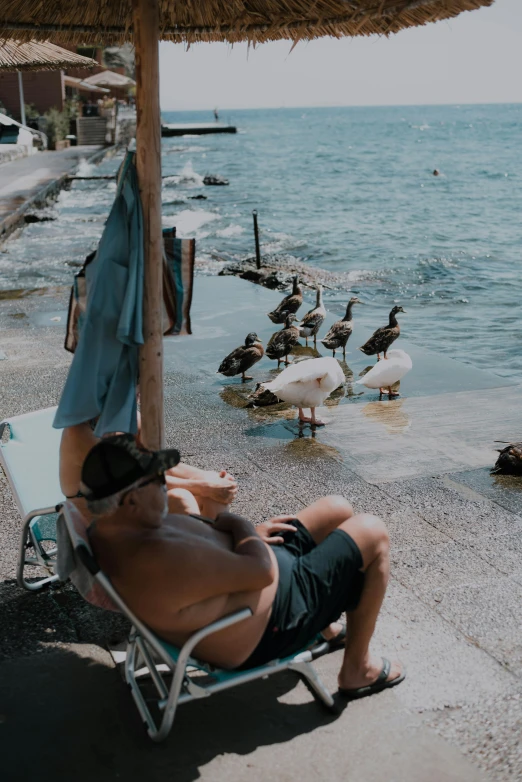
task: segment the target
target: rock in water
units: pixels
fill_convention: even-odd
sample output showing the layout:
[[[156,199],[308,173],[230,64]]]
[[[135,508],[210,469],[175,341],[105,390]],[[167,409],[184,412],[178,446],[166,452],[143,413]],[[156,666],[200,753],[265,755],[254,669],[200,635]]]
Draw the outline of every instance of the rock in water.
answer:
[[[220,176],[210,175],[205,176],[203,181],[204,185],[211,186],[209,185],[218,186],[222,186],[229,185],[229,180]]]

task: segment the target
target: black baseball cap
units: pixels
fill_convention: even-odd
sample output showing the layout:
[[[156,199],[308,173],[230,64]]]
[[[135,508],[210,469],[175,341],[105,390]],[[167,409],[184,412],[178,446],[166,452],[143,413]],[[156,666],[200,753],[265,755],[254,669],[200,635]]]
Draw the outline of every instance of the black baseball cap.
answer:
[[[134,436],[130,434],[118,434],[103,439],[89,451],[83,464],[81,476],[81,492],[87,500],[100,500],[115,494],[143,478],[156,474],[161,475],[168,469],[177,465],[180,460],[180,453],[174,449],[155,451],[146,450],[139,447]]]

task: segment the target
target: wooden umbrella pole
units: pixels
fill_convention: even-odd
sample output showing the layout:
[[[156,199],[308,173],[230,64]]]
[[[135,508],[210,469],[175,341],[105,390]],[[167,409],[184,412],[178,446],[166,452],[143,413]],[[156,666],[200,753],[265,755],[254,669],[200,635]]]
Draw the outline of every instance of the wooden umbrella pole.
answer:
[[[162,238],[161,203],[161,127],[159,93],[159,9],[158,0],[133,0],[133,23],[136,61],[136,94],[137,114],[136,147],[137,168],[144,220],[144,338],[145,342],[140,351],[141,438],[145,447],[156,449],[164,447],[163,374],[162,313]]]

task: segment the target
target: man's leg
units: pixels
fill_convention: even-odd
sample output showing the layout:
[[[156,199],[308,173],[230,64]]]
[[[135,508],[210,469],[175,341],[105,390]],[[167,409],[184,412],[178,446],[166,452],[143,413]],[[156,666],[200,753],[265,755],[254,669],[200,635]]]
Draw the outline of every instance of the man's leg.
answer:
[[[173,488],[168,490],[167,494],[168,502],[168,509],[170,514],[178,514],[189,515],[191,514],[202,515],[197,501],[194,495],[189,490],[178,488]]]
[[[296,516],[303,525],[308,530],[316,544],[320,544],[326,537],[343,523],[355,516],[352,506],[343,496],[331,495],[321,498],[297,513]]]
[[[338,527],[347,532],[357,544],[362,555],[365,580],[358,607],[347,615],[349,628],[342,667],[338,679],[340,688],[351,689],[367,686],[375,682],[382,669],[382,658],[372,657],[369,650],[370,642],[374,632],[377,619],[385,594],[389,577],[389,537],[384,523],[377,517],[370,514],[357,514]],[[402,666],[397,662],[393,662],[387,680],[390,681],[402,675]]]
[[[200,506],[200,515],[201,515],[208,519],[215,520],[219,513],[223,512],[228,511],[230,506],[216,502],[210,499],[206,498],[197,498]]]
[[[327,536],[345,522],[353,517],[354,513],[352,506],[344,497],[336,495],[331,495],[319,499],[298,513],[298,518],[310,533],[316,544],[320,544]],[[341,623],[334,622],[322,631],[322,635],[326,641],[332,641],[345,629]]]

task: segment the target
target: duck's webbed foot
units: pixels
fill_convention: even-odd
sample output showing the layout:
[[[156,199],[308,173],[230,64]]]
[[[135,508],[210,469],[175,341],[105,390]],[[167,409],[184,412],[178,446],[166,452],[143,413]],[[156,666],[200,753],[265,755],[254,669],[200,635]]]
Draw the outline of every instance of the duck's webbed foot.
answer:
[[[247,380],[251,380],[254,378],[251,376],[247,376],[244,372],[242,375],[242,382],[249,381]]]
[[[298,408],[298,419],[300,423],[307,423],[311,422],[312,418],[305,416],[302,408]]]
[[[316,418],[315,412],[315,408],[311,408],[311,425],[314,426],[322,426],[326,425],[329,421],[324,421],[320,419]]]

